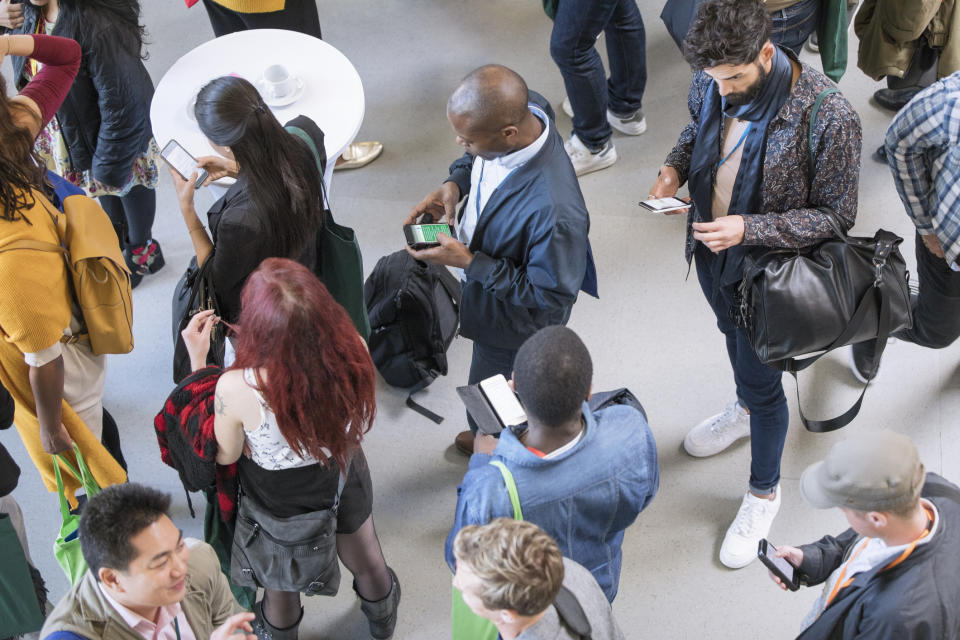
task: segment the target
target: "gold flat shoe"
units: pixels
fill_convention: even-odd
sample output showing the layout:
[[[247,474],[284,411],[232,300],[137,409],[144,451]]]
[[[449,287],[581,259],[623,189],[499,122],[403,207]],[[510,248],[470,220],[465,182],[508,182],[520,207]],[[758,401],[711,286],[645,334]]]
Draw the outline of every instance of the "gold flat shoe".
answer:
[[[335,164],[334,170],[356,169],[365,166],[377,158],[381,153],[383,149],[382,143],[375,141],[352,142],[344,151]]]

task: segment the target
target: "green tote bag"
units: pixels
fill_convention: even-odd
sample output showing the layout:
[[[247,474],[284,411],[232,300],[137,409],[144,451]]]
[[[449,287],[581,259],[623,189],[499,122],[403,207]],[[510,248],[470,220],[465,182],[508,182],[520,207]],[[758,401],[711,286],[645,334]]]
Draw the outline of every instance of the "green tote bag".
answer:
[[[499,634],[492,621],[475,614],[463,600],[461,591],[455,587],[452,587],[452,607],[451,612],[452,632],[451,636],[452,640],[496,640]],[[523,520],[523,516],[516,486],[513,476],[504,463],[499,460],[490,462],[500,470],[507,488],[513,508],[515,520]]]
[[[333,298],[346,310],[359,334],[366,340],[369,338],[371,330],[363,293],[364,280],[363,275],[362,256],[357,238],[353,229],[335,222],[327,200],[326,189],[323,179],[323,169],[318,150],[313,140],[307,132],[298,127],[290,125],[284,128],[287,132],[296,136],[305,142],[314,156],[321,178],[321,186],[324,202],[324,219],[322,227],[317,231],[317,266],[315,275],[324,283]]]
[[[87,565],[82,554],[79,537],[80,515],[70,513],[69,504],[65,494],[59,463],[63,464],[81,484],[89,499],[98,493],[100,489],[84,461],[78,447],[74,443],[74,450],[79,471],[71,464],[67,458],[59,454],[54,454],[54,468],[57,482],[62,520],[62,524],[57,538],[54,544],[54,555],[73,586],[76,584],[86,571]]]

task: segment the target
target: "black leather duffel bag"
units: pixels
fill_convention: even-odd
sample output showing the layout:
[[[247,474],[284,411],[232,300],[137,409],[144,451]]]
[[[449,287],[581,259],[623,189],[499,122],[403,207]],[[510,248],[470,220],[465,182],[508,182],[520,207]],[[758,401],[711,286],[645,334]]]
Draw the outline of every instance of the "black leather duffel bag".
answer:
[[[760,360],[771,367],[796,375],[828,352],[842,346],[871,340],[875,341],[873,364],[868,380],[874,376],[889,334],[912,326],[907,267],[898,248],[903,239],[890,232],[879,229],[872,238],[848,237],[831,211],[830,220],[836,236],[815,246],[799,250],[775,250],[746,260],[740,290],[739,324],[747,330],[752,345]],[[825,421],[808,420],[801,414],[805,426],[812,431],[830,431],[846,425],[857,415],[866,389],[866,384],[857,403],[841,416]]]

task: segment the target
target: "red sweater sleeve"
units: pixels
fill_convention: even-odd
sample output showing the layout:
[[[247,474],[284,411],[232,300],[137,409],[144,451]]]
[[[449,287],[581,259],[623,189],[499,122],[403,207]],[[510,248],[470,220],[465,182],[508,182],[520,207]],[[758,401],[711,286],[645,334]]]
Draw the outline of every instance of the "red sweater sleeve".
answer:
[[[79,69],[81,58],[81,46],[75,41],[68,38],[38,34],[33,34],[34,51],[31,57],[44,65],[37,75],[19,93],[30,98],[40,107],[44,126],[51,120],[69,92]]]

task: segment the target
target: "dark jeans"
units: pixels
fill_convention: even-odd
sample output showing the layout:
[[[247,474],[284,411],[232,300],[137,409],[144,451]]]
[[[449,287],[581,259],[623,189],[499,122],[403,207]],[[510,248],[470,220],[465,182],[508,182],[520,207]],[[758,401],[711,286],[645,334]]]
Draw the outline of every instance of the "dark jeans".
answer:
[[[916,234],[916,248],[919,294],[912,301],[913,328],[895,333],[896,338],[930,348],[943,348],[949,346],[960,337],[960,273],[951,269],[944,259],[933,255],[923,243],[919,234]]]
[[[782,386],[782,373],[762,363],[758,358],[745,331],[736,326],[730,316],[734,303],[734,286],[714,288],[713,266],[719,258],[698,242],[695,251],[697,275],[702,289],[717,318],[717,326],[724,335],[740,404],[750,410],[751,454],[750,488],[757,493],[769,493],[780,481],[780,463],[789,421],[788,409]]]
[[[599,151],[613,134],[606,115],[607,110],[622,116],[632,115],[640,108],[647,78],[644,24],[635,0],[563,0],[558,4],[550,45],[551,56],[559,68],[573,111],[573,131],[590,151]],[[610,75],[608,82],[600,56],[595,47],[596,39],[601,32],[605,32]]]
[[[214,34],[218,37],[239,31],[254,29],[284,29],[300,32],[321,39],[321,29],[316,0],[286,0],[285,8],[279,11],[263,13],[241,13],[230,10],[210,0],[203,0]]]
[[[939,50],[930,47],[925,38],[921,38],[920,42],[903,77],[886,76],[887,87],[894,90],[907,89],[915,89],[917,93],[937,80],[937,71],[939,59]]]
[[[771,13],[772,24],[771,41],[798,54],[808,38],[816,29],[819,17],[821,0],[803,0],[784,9]]]
[[[499,373],[509,380],[513,371],[513,365],[517,350],[507,349],[481,344],[474,340],[472,359],[468,379],[468,384],[475,384]],[[478,429],[474,421],[468,413],[467,417],[470,430],[475,435]]]
[[[141,185],[132,187],[126,196],[100,196],[99,202],[110,218],[117,232],[122,248],[126,249],[142,246],[152,238],[152,226],[154,222],[156,210],[156,194],[154,190]]]

